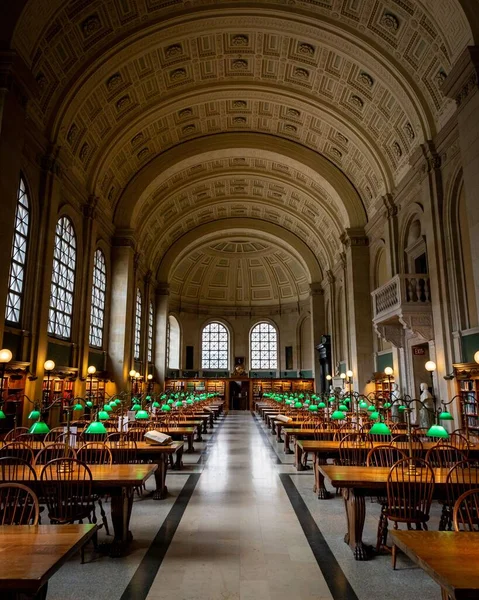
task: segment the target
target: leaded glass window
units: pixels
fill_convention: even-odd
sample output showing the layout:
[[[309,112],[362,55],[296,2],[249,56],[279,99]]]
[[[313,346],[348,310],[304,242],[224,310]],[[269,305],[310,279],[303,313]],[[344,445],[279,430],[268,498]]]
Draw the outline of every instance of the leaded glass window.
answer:
[[[209,323],[203,330],[202,335],[202,369],[228,369],[228,332],[225,326],[218,322]]]
[[[263,322],[256,325],[251,332],[251,370],[273,370],[277,369],[277,333],[274,327],[270,323]]]
[[[25,183],[21,177],[18,191],[16,212],[15,217],[15,227],[13,239],[9,278],[9,282],[6,306],[6,312],[5,317],[8,322],[20,324],[21,312],[25,279],[25,269],[28,238],[29,222],[29,203]]]
[[[98,248],[94,255],[93,277],[92,290],[90,320],[89,343],[91,347],[103,348],[103,338],[105,311],[106,291],[107,282],[106,277],[106,264],[103,252]]]
[[[136,298],[135,322],[134,337],[134,357],[136,360],[140,360],[141,342],[141,328],[142,306],[142,298],[141,293],[139,289],[137,289]]]
[[[148,362],[153,363],[153,339],[154,317],[154,311],[153,304],[154,303],[150,302],[149,307],[148,333]]]
[[[56,230],[50,298],[50,305],[48,323],[48,333],[67,339],[71,337],[76,261],[76,238],[73,226],[69,218],[63,216],[57,223]]]

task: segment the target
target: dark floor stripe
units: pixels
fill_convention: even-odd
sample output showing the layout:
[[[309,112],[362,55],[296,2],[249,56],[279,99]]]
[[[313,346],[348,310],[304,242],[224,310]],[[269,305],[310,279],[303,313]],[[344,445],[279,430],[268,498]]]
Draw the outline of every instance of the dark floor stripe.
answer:
[[[141,562],[121,597],[121,600],[144,600],[147,596],[170,545],[200,477],[201,474],[191,474],[188,478],[184,486]]]
[[[279,476],[306,537],[320,569],[325,579],[334,600],[358,600],[357,596],[345,575],[326,541],[317,525],[299,492],[288,474],[280,473]]]
[[[194,473],[189,475],[185,484],[155,537],[129,583],[122,595],[120,600],[145,600],[164,559],[201,475],[201,473]],[[219,431],[226,420],[225,416],[219,423],[212,436],[201,453],[199,462],[206,463],[212,445]]]
[[[260,434],[270,453],[271,458],[275,464],[283,464],[280,458],[275,449],[270,442],[267,434],[262,427],[260,422],[253,411],[251,414]]]

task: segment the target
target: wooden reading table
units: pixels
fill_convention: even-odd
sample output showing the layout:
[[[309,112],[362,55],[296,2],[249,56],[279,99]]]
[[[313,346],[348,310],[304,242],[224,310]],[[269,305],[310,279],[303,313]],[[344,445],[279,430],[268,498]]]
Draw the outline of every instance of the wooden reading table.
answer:
[[[93,535],[98,526],[91,524],[73,525],[40,525],[34,526],[22,525],[0,526],[0,584],[1,596],[3,600],[17,598],[17,594],[23,594],[27,598],[46,599],[48,581],[72,555],[76,553]]]
[[[440,585],[450,598],[454,600],[477,600],[479,596],[479,536],[477,532],[421,531],[394,530],[390,532],[393,543]]]

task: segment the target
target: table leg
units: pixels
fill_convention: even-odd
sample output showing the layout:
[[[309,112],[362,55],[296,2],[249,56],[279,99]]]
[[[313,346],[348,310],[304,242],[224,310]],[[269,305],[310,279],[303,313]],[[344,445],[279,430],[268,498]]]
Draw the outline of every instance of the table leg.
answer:
[[[283,440],[281,436],[281,432],[283,427],[282,423],[279,421],[277,422],[276,423],[276,438],[278,443],[282,442]]]
[[[284,453],[287,454],[292,454],[292,452],[290,448],[290,436],[288,432],[285,432],[284,435]]]
[[[317,495],[318,499],[324,500],[325,499],[329,499],[330,495],[325,486],[324,482],[325,478],[319,469],[320,459],[317,453],[313,453],[313,465],[315,481],[313,490]]]
[[[168,462],[168,454],[163,454],[159,456],[158,464],[158,468],[154,473],[156,488],[153,494],[153,499],[160,500],[166,498],[167,494],[166,477]]]
[[[194,450],[193,439],[194,434],[193,433],[187,435],[187,452],[190,453],[194,453],[195,449]]]
[[[41,588],[35,592],[18,592],[14,590],[8,590],[2,591],[2,600],[44,600],[47,598],[48,582],[45,582]]]
[[[362,561],[369,559],[371,553],[367,546],[363,543],[362,538],[366,512],[364,496],[357,495],[353,488],[343,489],[343,496],[345,505],[348,527],[348,531],[345,536],[344,540],[352,549],[355,560]]]
[[[174,466],[175,470],[181,470],[183,466],[182,456],[183,454],[183,447],[179,448],[178,448],[176,452],[176,459],[175,464]]]
[[[120,489],[112,490],[111,501],[111,516],[114,532],[114,539],[110,546],[110,557],[119,557],[123,555],[129,543],[134,538],[129,530],[130,519],[133,501],[134,487],[123,487]]]
[[[200,425],[198,426],[197,427],[197,434],[196,441],[201,442],[202,440],[202,426]]]
[[[303,471],[304,467],[302,463],[302,453],[303,455],[302,449],[298,443],[296,443],[295,446],[295,466],[297,471]]]

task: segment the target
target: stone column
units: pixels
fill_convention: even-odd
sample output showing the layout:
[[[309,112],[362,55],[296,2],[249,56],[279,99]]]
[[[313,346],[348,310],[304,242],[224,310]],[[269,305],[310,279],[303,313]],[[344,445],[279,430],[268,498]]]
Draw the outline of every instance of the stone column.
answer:
[[[399,247],[398,224],[398,209],[394,202],[392,194],[388,194],[383,197],[384,204],[386,208],[387,228],[387,256],[389,263],[390,276],[393,277],[399,273],[399,255],[398,251]]]
[[[136,296],[134,271],[135,249],[136,245],[132,230],[122,231],[113,239],[112,250],[111,308],[110,313],[108,368],[110,372],[118,390],[129,390],[129,372],[132,364],[132,338],[135,301]]]
[[[349,331],[350,367],[354,374],[354,390],[362,392],[373,372],[373,345],[371,321],[372,317],[369,278],[369,256],[368,239],[362,229],[348,229],[341,235],[341,240],[345,248],[346,264],[346,276],[348,283],[346,300],[348,308]]]
[[[77,393],[80,395],[84,395],[86,387],[87,367],[88,369],[90,322],[93,275],[94,255],[96,248],[96,240],[97,224],[95,220],[96,210],[98,199],[96,196],[91,196],[83,208],[83,236],[84,260],[82,261],[81,280],[78,280],[81,285],[80,311],[76,313],[80,316],[79,325],[79,351],[78,370],[79,378]]]
[[[457,106],[456,116],[457,120],[461,153],[461,159],[463,170],[464,188],[468,219],[476,299],[479,300],[479,242],[479,205],[477,194],[479,186],[479,46],[471,46],[466,49],[451,70],[442,86],[442,90],[445,95],[456,100]],[[476,302],[478,312],[479,314],[479,302]]]
[[[311,351],[312,355],[313,375],[315,382],[315,389],[317,390],[321,389],[320,378],[319,358],[316,355],[315,347],[320,343],[322,334],[326,333],[325,320],[324,292],[320,283],[316,282],[310,284],[310,303],[312,335],[311,337],[312,343]]]
[[[329,290],[330,315],[331,319],[331,330],[329,331],[331,342],[331,367],[332,371],[330,375],[334,375],[334,367],[339,361],[338,351],[336,342],[337,338],[336,325],[336,313],[335,308],[336,304],[335,279],[333,272],[329,270],[326,273],[326,279]]]
[[[159,383],[161,389],[164,389],[165,378],[167,370],[166,359],[167,327],[169,312],[169,285],[165,282],[159,282],[156,288],[155,303],[156,308],[155,339],[155,378]]]
[[[0,188],[1,208],[0,231],[0,255],[2,259],[0,263],[0,341],[3,337],[4,327],[4,321],[9,275],[17,198],[22,160],[22,153],[24,141],[27,97],[26,86],[22,83],[18,72],[19,66],[18,57],[12,52],[0,53]]]
[[[152,272],[148,271],[144,278],[143,295],[144,301],[142,326],[142,338],[144,341],[143,347],[141,353],[141,357],[143,368],[142,374],[144,379],[146,390],[148,370],[148,342],[149,320],[150,301],[152,300],[151,295],[151,288]]]

